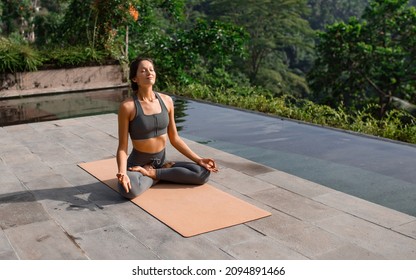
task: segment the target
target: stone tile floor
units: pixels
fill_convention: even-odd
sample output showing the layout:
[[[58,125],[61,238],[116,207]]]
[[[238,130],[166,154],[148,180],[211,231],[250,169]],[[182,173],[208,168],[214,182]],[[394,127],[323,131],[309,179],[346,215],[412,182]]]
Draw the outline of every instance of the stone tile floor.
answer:
[[[114,157],[117,145],[117,116],[112,114],[11,126],[0,128],[0,259],[7,260],[74,260],[81,259],[104,260],[150,260],[155,259],[190,260],[252,260],[257,259],[306,260],[310,259],[351,260],[367,259],[384,260],[416,260],[416,218],[366,201],[291,175],[209,147],[187,140],[192,149],[201,155],[215,158],[219,164],[221,172],[212,175],[210,184],[272,213],[270,217],[188,238],[184,238],[138,207],[126,200],[78,167],[78,163]],[[182,157],[169,146],[169,158],[176,160]]]

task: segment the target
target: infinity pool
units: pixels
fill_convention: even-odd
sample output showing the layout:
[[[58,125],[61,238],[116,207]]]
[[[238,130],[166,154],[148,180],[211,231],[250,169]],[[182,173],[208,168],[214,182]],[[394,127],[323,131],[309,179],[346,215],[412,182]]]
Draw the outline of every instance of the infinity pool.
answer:
[[[116,112],[121,101],[127,97],[128,93],[127,89],[113,89],[111,90],[104,90],[83,92],[71,93],[65,93],[53,95],[48,95],[25,97],[5,99],[0,99],[0,126],[12,125],[19,124],[69,118]]]
[[[416,216],[416,146],[330,129],[222,106],[175,98],[176,117],[178,129],[183,137],[196,141],[323,185],[411,215]],[[40,121],[116,112],[121,101],[127,97],[127,90],[119,90],[77,93],[52,96],[41,96],[28,98],[12,99],[0,101],[1,126],[26,122]]]

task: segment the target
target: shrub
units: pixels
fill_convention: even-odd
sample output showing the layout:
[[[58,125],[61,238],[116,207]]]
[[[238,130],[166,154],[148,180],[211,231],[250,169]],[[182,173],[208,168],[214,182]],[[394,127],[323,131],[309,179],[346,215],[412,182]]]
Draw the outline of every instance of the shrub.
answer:
[[[42,58],[40,54],[26,43],[21,41],[0,37],[0,72],[4,73],[8,72],[31,71],[36,71],[38,67],[42,65]]]
[[[404,111],[394,110],[390,111],[385,118],[381,119],[374,117],[374,112],[378,110],[378,105],[369,105],[362,110],[354,113],[347,113],[342,105],[335,109],[325,105],[316,104],[308,100],[294,98],[292,95],[283,95],[279,97],[272,96],[269,92],[261,88],[256,87],[220,88],[212,88],[206,85],[196,84],[192,84],[183,87],[171,86],[166,89],[167,91],[180,96],[184,96],[196,99],[204,100],[249,110],[251,110],[312,123],[319,125],[343,129],[365,134],[377,136],[416,144],[416,118]]]
[[[101,64],[105,61],[107,57],[108,57],[104,51],[101,51],[87,47],[79,46],[73,46],[75,47],[66,48],[62,49],[58,48],[51,50],[46,50],[42,52],[45,58],[45,64],[49,64],[49,67],[59,68],[63,68],[83,66]]]

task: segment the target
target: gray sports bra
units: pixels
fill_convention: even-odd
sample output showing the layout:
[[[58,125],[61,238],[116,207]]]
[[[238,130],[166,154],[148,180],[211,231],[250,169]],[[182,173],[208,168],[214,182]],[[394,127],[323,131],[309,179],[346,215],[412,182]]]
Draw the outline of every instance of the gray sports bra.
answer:
[[[149,115],[145,115],[137,95],[133,97],[136,109],[136,114],[134,119],[129,122],[129,131],[131,139],[134,140],[150,139],[167,133],[167,129],[169,121],[168,111],[163,101],[158,93],[154,92],[156,97],[160,104],[161,108],[161,112],[156,114]]]

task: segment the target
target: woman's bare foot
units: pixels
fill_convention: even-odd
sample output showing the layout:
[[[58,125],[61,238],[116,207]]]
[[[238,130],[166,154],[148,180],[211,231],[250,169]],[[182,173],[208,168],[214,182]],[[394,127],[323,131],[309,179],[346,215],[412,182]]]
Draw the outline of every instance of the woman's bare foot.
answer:
[[[144,167],[138,166],[134,166],[129,168],[130,171],[139,172],[143,174],[145,176],[147,176],[155,180],[157,179],[156,176],[156,169],[149,165],[145,165]]]
[[[165,163],[162,167],[163,168],[170,168],[176,163],[174,162],[169,161]]]

